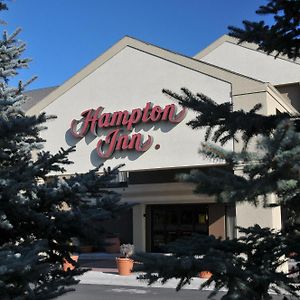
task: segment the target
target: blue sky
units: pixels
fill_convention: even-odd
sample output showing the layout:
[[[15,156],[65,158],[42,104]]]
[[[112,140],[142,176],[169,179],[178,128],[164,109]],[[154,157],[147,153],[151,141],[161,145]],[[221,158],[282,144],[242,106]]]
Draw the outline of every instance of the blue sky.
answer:
[[[124,36],[128,35],[173,51],[192,56],[222,35],[227,33],[227,25],[241,25],[243,19],[256,20],[261,18],[254,13],[256,9],[267,1],[259,0],[123,0],[12,0],[8,2],[10,11],[2,13],[2,17],[9,25],[2,27],[10,32],[19,26],[23,29],[20,38],[27,43],[26,56],[33,59],[29,69],[21,73],[18,79],[25,80],[36,74],[38,78],[30,87],[30,89],[59,85],[77,72]]]

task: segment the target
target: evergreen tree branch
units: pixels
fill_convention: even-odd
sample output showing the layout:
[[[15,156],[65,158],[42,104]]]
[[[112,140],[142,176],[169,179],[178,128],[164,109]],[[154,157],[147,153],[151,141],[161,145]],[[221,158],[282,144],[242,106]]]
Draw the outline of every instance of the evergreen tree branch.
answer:
[[[181,88],[182,94],[178,94],[164,88],[163,92],[183,106],[193,110],[197,113],[197,117],[186,124],[193,129],[198,129],[205,128],[206,132],[205,139],[206,141],[210,139],[214,142],[220,142],[222,146],[231,140],[238,141],[238,134],[242,134],[242,140],[244,143],[244,148],[245,150],[251,138],[261,135],[270,135],[281,121],[288,119],[294,120],[296,126],[300,128],[300,124],[296,116],[290,116],[289,114],[285,113],[278,115],[272,115],[266,116],[257,113],[261,106],[262,105],[256,105],[248,113],[243,110],[233,111],[233,104],[229,102],[218,104],[210,98],[202,94],[194,94],[186,88]]]
[[[177,290],[181,289],[184,285],[189,283],[193,278],[203,271],[211,271],[212,277],[205,282],[199,287],[202,289],[215,282],[215,289],[210,296],[214,296],[221,288],[228,288],[228,293],[221,299],[268,299],[269,295],[269,288],[281,293],[282,289],[296,296],[296,292],[299,285],[299,280],[291,277],[288,277],[278,269],[285,261],[284,257],[289,249],[284,237],[280,232],[267,228],[262,228],[257,225],[247,228],[239,228],[242,235],[240,239],[227,240],[223,240],[210,236],[195,235],[191,238],[180,239],[172,243],[167,247],[167,251],[173,254],[166,256],[162,254],[139,254],[134,258],[142,264],[136,264],[135,270],[140,271],[147,271],[147,273],[139,276],[139,279],[144,280],[151,284],[157,281],[165,283],[172,278],[178,279]]]
[[[267,5],[260,6],[260,8],[255,12],[260,15],[274,15],[274,24],[268,25],[263,21],[255,22],[247,21],[243,21],[244,28],[238,28],[234,26],[229,26],[230,35],[238,39],[240,43],[247,41],[248,42],[256,43],[259,49],[269,54],[275,51],[275,56],[282,55],[286,55],[288,58],[296,60],[300,55],[300,0],[286,0],[282,1],[274,0],[269,0]]]
[[[116,178],[118,174],[119,168],[101,172],[100,167],[85,174],[77,174],[68,178],[60,176],[65,170],[65,166],[72,163],[67,157],[76,148],[61,149],[55,155],[41,149],[44,141],[40,136],[40,131],[45,129],[45,122],[54,116],[47,116],[43,113],[36,116],[28,117],[21,109],[20,104],[27,100],[23,93],[25,89],[35,78],[24,83],[20,80],[17,87],[9,86],[10,79],[18,74],[20,69],[27,68],[31,59],[21,58],[26,45],[18,40],[20,30],[16,30],[12,35],[4,31],[0,44],[0,225],[0,298],[13,299],[48,299],[56,297],[72,289],[71,286],[79,282],[74,277],[87,271],[72,260],[71,254],[80,250],[73,243],[75,237],[81,242],[86,242],[96,245],[101,246],[106,233],[102,225],[104,220],[115,218],[122,212],[131,207],[125,203],[120,204],[120,195],[110,190],[118,184]],[[63,271],[62,266],[65,260],[73,264],[76,268],[67,272]],[[0,10],[6,7],[0,0]]]

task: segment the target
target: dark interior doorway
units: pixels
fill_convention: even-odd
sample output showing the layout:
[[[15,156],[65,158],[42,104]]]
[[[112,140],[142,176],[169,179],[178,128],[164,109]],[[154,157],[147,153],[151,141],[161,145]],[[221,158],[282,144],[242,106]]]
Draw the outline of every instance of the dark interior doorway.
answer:
[[[181,237],[191,236],[194,233],[208,234],[209,227],[208,224],[208,205],[190,204],[181,204],[179,205],[151,205],[147,206],[146,214],[147,222],[147,251],[156,252],[164,252],[163,246]]]

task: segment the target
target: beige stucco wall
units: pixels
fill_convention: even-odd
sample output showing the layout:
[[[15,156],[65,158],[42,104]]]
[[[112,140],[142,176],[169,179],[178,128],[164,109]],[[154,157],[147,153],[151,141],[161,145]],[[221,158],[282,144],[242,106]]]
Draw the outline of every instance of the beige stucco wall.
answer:
[[[229,42],[224,42],[200,59],[201,60],[226,69],[266,82],[269,82],[275,85],[278,84],[293,82],[298,82],[300,77],[300,65],[281,58],[274,59],[274,56],[264,54],[264,53]]]
[[[234,110],[242,109],[249,111],[255,104],[260,103],[263,105],[260,111],[261,114],[269,115],[276,114],[276,109],[282,112],[287,112],[296,113],[296,111],[291,107],[289,103],[285,101],[278,92],[271,86],[266,85],[266,91],[253,94],[249,94],[233,95]],[[262,227],[267,227],[279,229],[281,228],[281,212],[280,207],[264,208],[261,205],[256,207],[253,205],[245,202],[241,202],[236,207],[236,220],[237,226],[246,227],[253,226],[254,224],[258,224]],[[240,151],[242,147],[242,143],[234,143],[234,147],[235,151]],[[255,147],[255,140],[251,142],[248,149],[258,151]],[[269,199],[274,202],[273,195],[269,195]],[[240,171],[236,171],[236,173],[240,173]]]
[[[102,137],[88,136],[79,140],[72,137],[68,131],[72,119],[80,119],[80,115],[84,110],[101,106],[105,108],[104,112],[122,111],[126,109],[130,111],[135,108],[143,108],[148,101],[163,106],[174,103],[171,99],[162,94],[162,89],[166,88],[179,92],[181,87],[187,87],[194,92],[201,91],[219,102],[229,101],[231,88],[230,84],[176,64],[132,48],[126,47],[97,69],[64,93],[43,110],[48,113],[56,115],[57,119],[47,122],[48,130],[42,134],[47,141],[45,145],[46,149],[55,152],[61,147],[65,148],[76,143],[76,152],[72,153],[69,158],[75,163],[67,167],[67,173],[85,172],[103,162],[108,166],[113,167],[122,163],[126,164],[122,170],[134,170],[210,164],[211,162],[198,155],[198,150],[204,135],[203,131],[194,131],[187,127],[185,123],[194,117],[194,113],[189,110],[186,117],[180,124],[173,126],[165,122],[140,126],[135,128],[132,132],[141,132],[146,138],[148,134],[153,136],[154,142],[152,147],[145,153],[138,153],[134,151],[118,153],[111,159],[105,161],[100,159],[94,149],[99,139],[108,134],[104,131]],[[154,149],[156,144],[160,145],[159,150]]]

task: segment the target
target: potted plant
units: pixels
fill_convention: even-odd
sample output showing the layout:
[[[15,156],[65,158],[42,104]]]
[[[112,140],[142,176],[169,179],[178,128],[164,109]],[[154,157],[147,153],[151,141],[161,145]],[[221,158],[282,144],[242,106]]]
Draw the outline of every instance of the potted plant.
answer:
[[[208,271],[202,271],[199,273],[199,277],[202,278],[209,279],[212,275],[212,273]]]
[[[66,272],[70,270],[76,269],[75,268],[76,266],[71,263],[73,262],[70,262],[66,259],[64,259],[63,266],[63,270]],[[78,261],[79,256],[77,255],[72,255],[70,256],[71,260],[72,260],[76,262]]]
[[[118,269],[119,275],[130,275],[133,268],[133,265],[134,261],[130,258],[134,253],[134,245],[130,244],[122,244],[120,247],[120,257],[116,258],[117,267]]]
[[[65,258],[63,260],[63,270],[66,272],[70,270],[72,270],[76,268],[76,265],[72,263],[75,262],[77,262],[79,257],[79,255],[75,253],[70,252],[69,254],[71,259],[72,260],[69,260]],[[68,243],[70,247],[71,246],[75,247],[75,249],[78,249],[79,243],[78,239],[76,238],[71,238],[70,242]]]

